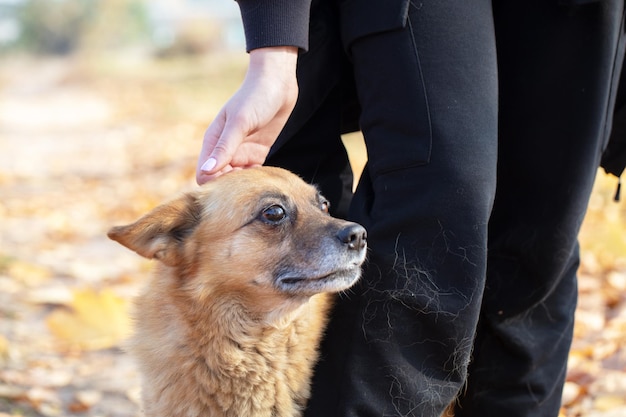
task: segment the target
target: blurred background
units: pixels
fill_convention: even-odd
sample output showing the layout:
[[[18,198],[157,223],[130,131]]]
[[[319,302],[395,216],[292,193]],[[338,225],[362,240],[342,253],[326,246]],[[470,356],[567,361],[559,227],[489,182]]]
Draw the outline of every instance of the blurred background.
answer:
[[[237,4],[231,0],[0,0],[0,416],[139,416],[139,382],[135,367],[122,348],[131,326],[132,298],[146,281],[152,264],[106,238],[108,227],[133,221],[156,205],[193,186],[195,166],[204,130],[243,79],[247,58]],[[626,202],[612,202],[617,180],[600,171],[582,232],[583,260],[580,271],[580,300],[562,416],[626,416]],[[344,138],[357,173],[362,167],[366,156],[359,134]]]

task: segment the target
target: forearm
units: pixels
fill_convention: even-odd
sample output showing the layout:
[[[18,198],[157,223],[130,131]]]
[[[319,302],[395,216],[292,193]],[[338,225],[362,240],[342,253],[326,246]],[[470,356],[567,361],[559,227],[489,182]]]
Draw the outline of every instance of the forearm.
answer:
[[[293,46],[304,50],[308,50],[308,41],[310,8],[311,0],[237,0],[240,8],[246,40],[246,47],[248,51],[260,48],[278,46]]]

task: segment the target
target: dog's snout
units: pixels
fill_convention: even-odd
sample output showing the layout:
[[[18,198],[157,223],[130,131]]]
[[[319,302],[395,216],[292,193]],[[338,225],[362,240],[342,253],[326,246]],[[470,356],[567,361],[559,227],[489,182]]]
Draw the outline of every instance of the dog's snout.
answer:
[[[364,248],[366,244],[367,236],[366,231],[364,227],[356,223],[352,223],[338,231],[336,235],[337,237],[342,243],[347,245],[349,249],[360,250]]]

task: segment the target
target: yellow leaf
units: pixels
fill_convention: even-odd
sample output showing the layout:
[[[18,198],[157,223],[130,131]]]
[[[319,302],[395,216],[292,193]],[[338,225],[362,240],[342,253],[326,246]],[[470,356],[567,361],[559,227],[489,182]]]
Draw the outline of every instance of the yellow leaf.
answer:
[[[131,323],[128,312],[128,302],[107,289],[99,292],[90,290],[82,290],[74,292],[69,311],[62,309],[55,310],[46,319],[47,324],[52,333],[64,344],[75,349],[91,350],[111,348],[117,345],[126,338],[130,331]]]
[[[5,365],[9,358],[9,343],[7,339],[2,335],[0,333],[0,367]]]
[[[608,411],[626,405],[626,399],[620,396],[612,395],[606,395],[597,398],[594,402],[594,408],[600,411]]]
[[[29,287],[36,287],[47,281],[51,278],[52,274],[50,270],[37,264],[17,260],[8,262],[6,269],[6,274],[19,282]]]

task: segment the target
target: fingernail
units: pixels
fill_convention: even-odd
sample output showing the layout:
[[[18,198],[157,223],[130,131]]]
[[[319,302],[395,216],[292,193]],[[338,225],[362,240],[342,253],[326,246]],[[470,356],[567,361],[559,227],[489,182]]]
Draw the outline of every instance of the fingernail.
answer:
[[[209,172],[216,166],[217,162],[215,158],[209,158],[201,167],[201,171],[208,172]]]

